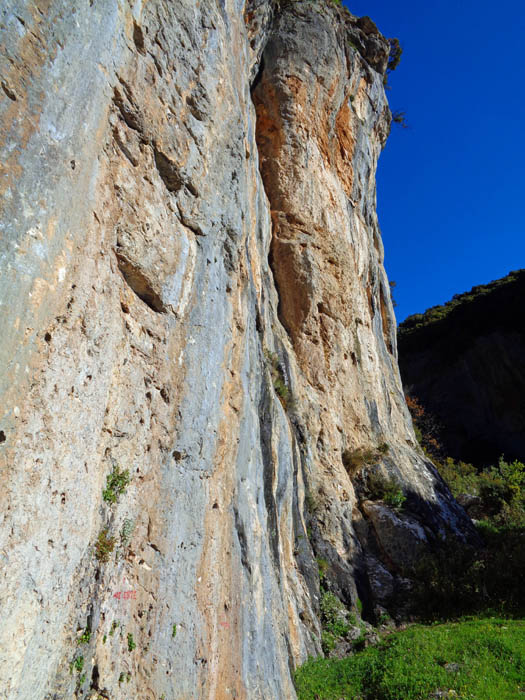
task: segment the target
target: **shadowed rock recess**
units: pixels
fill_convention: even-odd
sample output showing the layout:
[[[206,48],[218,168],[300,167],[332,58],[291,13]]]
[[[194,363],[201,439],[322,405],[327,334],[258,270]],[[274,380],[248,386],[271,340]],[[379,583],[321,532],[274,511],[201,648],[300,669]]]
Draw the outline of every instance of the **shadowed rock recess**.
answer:
[[[309,656],[321,653],[319,561],[323,560],[323,586],[371,620],[385,609],[396,616],[406,603],[414,557],[448,532],[462,539],[472,538],[471,524],[416,444],[398,373],[395,326],[375,208],[375,167],[392,118],[382,88],[389,47],[373,23],[324,1],[219,0],[208,1],[4,0],[0,12],[0,192],[1,198],[0,296],[3,331],[0,341],[0,499],[0,696],[14,700],[77,698],[148,699],[295,698],[292,671]],[[405,509],[394,511],[371,485],[389,479],[405,492]]]

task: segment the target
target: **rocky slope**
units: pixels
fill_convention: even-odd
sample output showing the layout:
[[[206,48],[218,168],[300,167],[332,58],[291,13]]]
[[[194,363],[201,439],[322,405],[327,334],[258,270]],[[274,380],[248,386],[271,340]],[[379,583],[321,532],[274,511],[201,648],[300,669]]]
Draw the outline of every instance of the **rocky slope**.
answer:
[[[0,462],[2,476],[0,550],[0,696],[10,700],[64,698],[293,698],[292,669],[320,651],[318,559],[323,559],[324,584],[352,609],[360,598],[368,617],[385,608],[395,614],[415,557],[444,531],[471,538],[471,524],[416,445],[397,369],[395,326],[375,209],[375,167],[391,123],[382,81],[390,48],[369,18],[358,19],[324,0],[274,3],[270,0],[168,1],[5,0],[0,10],[1,300],[2,304]],[[370,497],[369,471],[394,479],[408,498],[403,514]],[[119,471],[132,479],[108,489],[108,476]]]
[[[518,270],[499,280],[475,287],[469,292],[455,296],[450,302],[409,318],[399,327],[399,360],[404,385],[438,421],[445,454],[479,465],[494,464],[503,453],[507,458],[523,459],[525,452],[525,325],[522,314],[522,301],[525,295],[525,270]]]

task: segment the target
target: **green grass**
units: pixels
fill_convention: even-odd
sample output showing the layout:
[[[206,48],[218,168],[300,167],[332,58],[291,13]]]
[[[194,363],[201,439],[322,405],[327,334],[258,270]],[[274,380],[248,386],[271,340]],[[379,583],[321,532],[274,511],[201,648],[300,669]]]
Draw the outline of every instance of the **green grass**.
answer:
[[[296,672],[296,686],[299,700],[429,700],[437,690],[454,690],[458,695],[452,696],[462,700],[517,700],[525,691],[525,621],[484,618],[428,626],[416,625],[404,631],[392,634],[379,644],[344,659],[324,659],[310,660]]]

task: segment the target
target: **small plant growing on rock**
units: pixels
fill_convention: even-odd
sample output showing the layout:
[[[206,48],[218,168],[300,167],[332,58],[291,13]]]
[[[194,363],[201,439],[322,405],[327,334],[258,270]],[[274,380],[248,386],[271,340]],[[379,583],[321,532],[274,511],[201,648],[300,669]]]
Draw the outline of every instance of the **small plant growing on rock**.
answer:
[[[309,513],[314,513],[318,507],[318,503],[315,497],[310,490],[306,490],[305,497],[305,505]]]
[[[121,672],[118,680],[119,684],[123,683],[125,680],[128,684],[129,683],[131,679],[131,675],[128,671],[127,673]]]
[[[81,645],[82,644],[88,644],[90,640],[91,636],[91,632],[88,626],[82,632],[80,636],[77,641],[77,644]]]
[[[368,480],[368,487],[369,495],[372,500],[381,500],[387,505],[397,510],[401,509],[406,501],[406,497],[400,485],[393,479],[385,476],[378,471],[369,475]]]
[[[389,447],[387,443],[383,442],[376,449],[368,448],[358,448],[353,450],[347,449],[342,452],[342,462],[348,474],[352,477],[363,467],[378,463],[384,455],[388,453]]]
[[[320,557],[317,557],[316,560],[318,566],[319,576],[320,582],[323,582],[329,567],[329,565],[328,561]]]
[[[129,470],[125,470],[121,471],[119,465],[115,464],[111,473],[106,477],[106,489],[103,490],[103,500],[111,504],[116,503],[120,495],[124,494],[130,482]]]
[[[392,112],[392,121],[397,124],[398,124],[404,129],[408,128],[408,124],[405,119],[406,113],[400,110]],[[394,307],[398,305],[392,297],[392,302]]]
[[[110,636],[113,636],[116,629],[119,627],[120,623],[118,620],[114,620],[112,623],[109,633]]]
[[[398,38],[389,38],[388,40],[390,47],[387,69],[390,72],[395,70],[398,66],[400,62],[403,51]]]
[[[98,561],[102,563],[106,563],[109,561],[111,552],[113,552],[115,545],[115,537],[108,537],[109,528],[105,528],[99,533],[95,547],[95,555]]]
[[[70,673],[72,674],[75,669],[77,672],[81,672],[83,668],[84,664],[84,657],[82,656],[77,656],[70,664]]]
[[[173,624],[172,627],[172,638],[176,638],[177,626],[176,624]]]
[[[349,630],[349,625],[346,620],[346,609],[339,599],[332,592],[326,591],[322,594],[320,605],[322,626],[323,628],[321,641],[324,653],[328,653],[334,649],[337,639],[346,635]]]
[[[268,362],[273,386],[285,410],[291,407],[291,400],[289,388],[286,383],[284,374],[278,355],[266,349],[265,355]]]
[[[126,518],[123,523],[120,535],[121,539],[121,543],[123,547],[126,547],[129,543],[131,537],[135,528],[135,524],[133,520]]]
[[[136,648],[136,644],[134,641],[132,633],[128,633],[127,635],[127,639],[128,651],[131,652]]]

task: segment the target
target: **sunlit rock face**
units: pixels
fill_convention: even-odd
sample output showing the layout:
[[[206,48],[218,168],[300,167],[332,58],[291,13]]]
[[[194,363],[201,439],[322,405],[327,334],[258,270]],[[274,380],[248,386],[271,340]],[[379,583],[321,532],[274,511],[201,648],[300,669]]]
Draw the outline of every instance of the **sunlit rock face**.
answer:
[[[382,87],[389,47],[369,18],[358,19],[324,1],[276,4],[268,0],[105,2],[101,0],[4,0],[1,10],[0,192],[1,196],[0,301],[2,305],[0,451],[2,518],[0,537],[0,694],[11,700],[81,697],[259,699],[294,698],[292,670],[320,650],[318,560],[323,559],[324,583],[350,608],[360,599],[370,620],[378,605],[389,610],[406,586],[405,533],[417,548],[447,532],[470,538],[470,523],[416,445],[397,370],[395,326],[375,208],[375,167],[389,130],[390,114]],[[406,514],[392,513],[370,489],[371,475],[393,479],[406,496]],[[127,472],[129,484],[108,494],[108,475]]]

